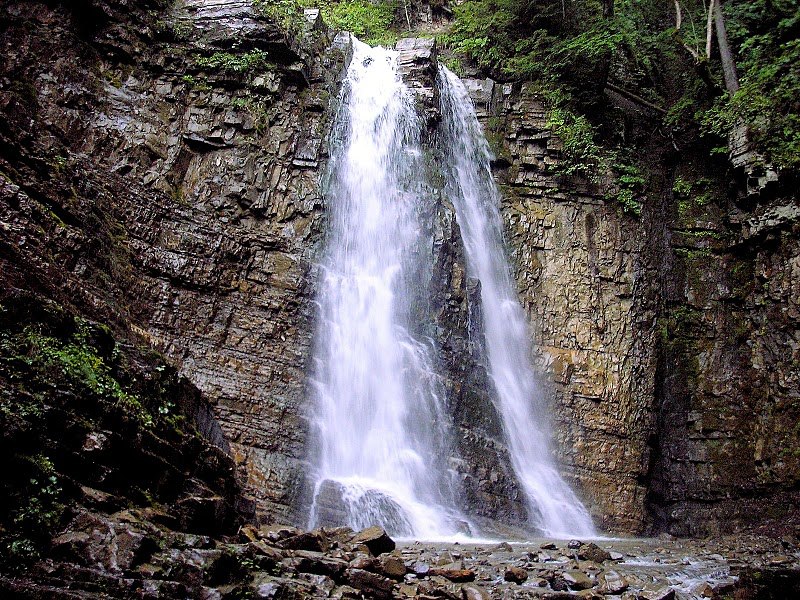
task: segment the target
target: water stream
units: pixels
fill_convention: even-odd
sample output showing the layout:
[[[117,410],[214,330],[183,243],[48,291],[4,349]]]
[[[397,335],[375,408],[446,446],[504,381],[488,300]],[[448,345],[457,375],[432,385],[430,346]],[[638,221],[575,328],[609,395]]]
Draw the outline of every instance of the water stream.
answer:
[[[331,139],[332,154],[326,193],[331,215],[321,287],[313,385],[316,399],[313,421],[316,450],[316,481],[310,526],[347,524],[355,528],[378,524],[395,536],[443,539],[471,528],[458,508],[458,496],[447,468],[452,426],[443,403],[438,381],[435,344],[424,334],[420,283],[431,266],[424,263],[427,253],[415,251],[430,230],[429,191],[422,175],[426,172],[419,138],[422,127],[415,109],[413,94],[398,76],[395,51],[369,47],[354,39],[354,54],[346,77]],[[460,80],[441,66],[439,82],[441,94],[445,192],[455,207],[471,274],[480,280],[487,367],[494,385],[493,402],[501,418],[515,471],[528,499],[531,524],[549,536],[594,534],[589,514],[558,473],[547,442],[547,420],[530,362],[527,323],[517,298],[502,243],[498,193],[489,168],[490,154],[469,98]]]
[[[344,85],[343,100],[332,137],[333,154],[327,193],[330,210],[328,252],[323,269],[315,379],[317,404],[314,422],[319,440],[317,486],[311,524],[325,522],[323,511],[335,504],[348,524],[354,527],[378,524],[397,536],[447,537],[454,534],[460,526],[444,464],[447,454],[448,427],[432,359],[432,343],[414,334],[412,308],[420,273],[426,268],[415,249],[424,232],[420,211],[425,190],[419,176],[423,171],[418,137],[421,130],[412,95],[395,70],[396,51],[369,47],[354,39],[354,54]]]
[[[550,428],[542,395],[537,385],[531,362],[527,320],[519,302],[503,243],[499,191],[493,179],[490,166],[491,153],[467,91],[460,79],[441,65],[439,76],[445,143],[448,158],[444,171],[447,178],[447,195],[453,202],[461,232],[470,273],[480,280],[485,342],[489,370],[495,389],[494,403],[501,418],[514,469],[526,495],[532,524],[548,536],[594,536],[594,529],[588,512],[559,474],[548,442]]]

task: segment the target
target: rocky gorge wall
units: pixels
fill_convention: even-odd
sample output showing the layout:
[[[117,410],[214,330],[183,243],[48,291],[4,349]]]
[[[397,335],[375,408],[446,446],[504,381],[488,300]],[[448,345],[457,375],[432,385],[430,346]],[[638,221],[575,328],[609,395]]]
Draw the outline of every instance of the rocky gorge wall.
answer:
[[[306,502],[306,390],[314,317],[315,267],[325,230],[325,205],[320,189],[327,153],[325,141],[348,49],[317,24],[282,24],[246,0],[183,0],[173,4],[93,1],[71,7],[33,2],[6,3],[2,15],[0,265],[4,285],[38,291],[159,350],[211,401],[233,454],[264,519],[302,523]],[[547,123],[546,105],[527,87],[468,81],[497,155],[496,174],[503,187],[507,239],[523,304],[531,319],[537,362],[553,400],[556,446],[566,474],[603,528],[621,533],[652,529],[699,535],[790,511],[795,506],[799,471],[797,299],[800,295],[797,204],[782,193],[756,200],[708,192],[724,188],[724,177],[709,178],[699,157],[659,155],[640,217],[624,213],[600,185],[552,174],[561,150]],[[513,524],[525,521],[522,499],[510,467],[476,347],[477,285],[467,276],[452,205],[431,190],[430,273],[426,274],[431,326],[446,373],[443,382],[457,429],[452,467],[462,478],[464,502],[473,513]],[[406,42],[404,74],[419,93],[431,141],[437,134],[436,50],[431,43]]]

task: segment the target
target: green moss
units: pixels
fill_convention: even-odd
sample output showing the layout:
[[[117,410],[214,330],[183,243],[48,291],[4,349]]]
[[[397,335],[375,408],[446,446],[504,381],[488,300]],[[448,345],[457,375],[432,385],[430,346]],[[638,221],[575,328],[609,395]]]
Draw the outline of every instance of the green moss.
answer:
[[[233,73],[242,73],[256,69],[267,70],[274,69],[274,63],[271,62],[267,53],[262,50],[256,49],[246,53],[236,54],[228,52],[216,52],[207,57],[200,56],[196,56],[195,61],[196,66],[202,69],[209,70]]]

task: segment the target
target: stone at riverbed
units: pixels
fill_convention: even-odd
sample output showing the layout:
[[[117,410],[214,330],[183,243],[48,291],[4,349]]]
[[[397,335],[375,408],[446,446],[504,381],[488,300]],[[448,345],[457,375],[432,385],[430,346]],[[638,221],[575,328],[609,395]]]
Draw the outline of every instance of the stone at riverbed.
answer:
[[[380,561],[374,557],[363,554],[355,557],[350,563],[351,568],[366,570],[372,572],[378,572],[381,567]]]
[[[380,559],[380,566],[382,574],[389,578],[402,581],[407,572],[406,566],[401,559],[395,556],[385,556]]]
[[[467,585],[462,587],[462,594],[463,600],[491,600],[491,595],[484,589],[478,586],[472,585]]]
[[[380,554],[393,551],[397,547],[395,543],[381,527],[373,526],[360,531],[353,539],[353,543],[358,544],[362,544],[367,547],[372,554],[376,556]]]
[[[626,590],[629,586],[628,581],[621,575],[615,571],[607,571],[601,575],[601,592],[611,594],[619,594]]]
[[[281,541],[279,545],[285,549],[304,550],[320,552],[324,552],[328,550],[330,544],[325,534],[319,531],[310,531],[301,533],[287,538]]]
[[[439,576],[443,577],[455,583],[475,581],[476,573],[470,569],[456,569],[434,568],[429,571],[429,575]]]
[[[513,566],[509,566],[505,571],[503,580],[519,584],[527,580],[528,576],[528,572],[524,569],[519,567]]]
[[[549,542],[541,545],[540,544],[540,549],[545,550],[557,550],[557,545],[551,542]]]
[[[562,578],[570,589],[575,590],[581,590],[590,589],[594,584],[590,578],[586,574],[579,570],[569,570],[562,573]]]
[[[638,596],[638,600],[675,600],[675,590],[670,587],[663,587],[657,590],[650,590],[646,589],[641,591]]]
[[[416,561],[412,567],[412,571],[418,576],[424,576],[428,574],[430,570],[430,566],[426,562],[420,561]]]
[[[588,560],[600,564],[607,560],[611,560],[611,555],[608,551],[604,550],[595,544],[593,543],[581,545],[578,551],[578,557],[582,560]]]
[[[362,570],[350,568],[346,570],[344,576],[348,584],[360,591],[365,596],[369,598],[375,598],[379,600],[391,598],[394,584],[390,579],[377,574]]]

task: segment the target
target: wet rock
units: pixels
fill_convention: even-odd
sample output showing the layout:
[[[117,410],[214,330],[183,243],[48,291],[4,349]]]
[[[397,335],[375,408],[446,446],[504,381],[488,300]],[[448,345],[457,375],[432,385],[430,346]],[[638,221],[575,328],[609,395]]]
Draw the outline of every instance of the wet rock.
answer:
[[[511,566],[505,569],[504,576],[504,580],[507,581],[519,584],[522,583],[528,579],[528,572],[524,569],[519,567]]]
[[[350,567],[374,572],[379,572],[381,568],[381,563],[379,559],[375,557],[362,554],[350,561]]]
[[[573,590],[585,590],[593,587],[594,583],[586,574],[579,570],[567,570],[560,575],[568,587]]]
[[[478,586],[472,585],[466,585],[461,588],[463,600],[491,600],[491,595],[483,588]]]
[[[348,563],[342,560],[329,557],[319,552],[307,551],[294,551],[292,557],[282,560],[283,564],[301,573],[308,573],[328,576],[337,579],[349,567]]]
[[[285,549],[302,550],[306,550],[320,552],[324,552],[330,547],[330,543],[325,534],[320,531],[308,531],[284,539],[279,542],[280,547]]]
[[[380,600],[391,598],[394,584],[390,579],[374,573],[359,569],[348,568],[344,574],[344,578],[347,584],[358,590],[366,596],[376,598]]]
[[[567,548],[572,550],[576,550],[580,548],[583,544],[581,541],[573,539],[574,540],[570,540],[567,544]]]
[[[625,555],[620,552],[614,551],[613,550],[609,552],[610,560],[616,561],[620,561],[624,560],[624,556]]]
[[[428,575],[433,575],[443,577],[455,583],[464,582],[469,582],[474,581],[476,574],[473,570],[468,569],[431,568]]]
[[[663,587],[656,590],[642,590],[638,595],[638,600],[675,600],[675,590],[670,587]]]
[[[401,581],[407,573],[407,569],[402,559],[395,556],[383,556],[380,560],[380,569],[382,574],[389,578]]]
[[[393,551],[397,547],[395,543],[382,528],[373,526],[360,531],[353,539],[353,543],[358,544],[364,544],[374,556]]]
[[[629,584],[626,578],[615,571],[606,571],[600,576],[601,590],[603,593],[614,594],[620,594],[628,588]]]
[[[421,561],[415,561],[412,566],[412,571],[415,575],[420,576],[425,576],[429,574],[431,568],[429,564],[425,562]]]
[[[582,560],[588,560],[600,564],[607,560],[611,560],[611,555],[608,551],[604,550],[595,544],[593,543],[588,543],[580,546],[578,550],[578,557]]]

